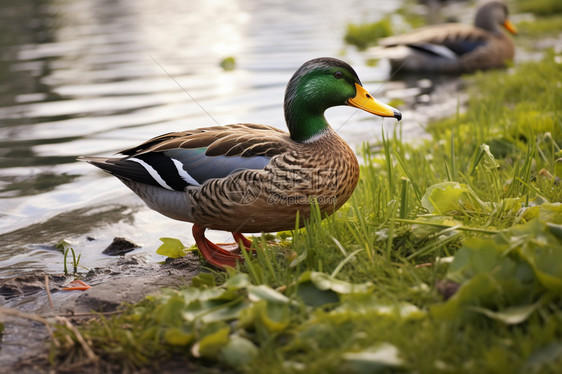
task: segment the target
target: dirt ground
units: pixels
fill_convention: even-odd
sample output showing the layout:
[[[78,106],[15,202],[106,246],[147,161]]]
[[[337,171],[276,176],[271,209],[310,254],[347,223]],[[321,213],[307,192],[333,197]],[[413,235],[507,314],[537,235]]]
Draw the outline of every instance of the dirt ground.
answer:
[[[87,275],[80,279],[92,287],[85,291],[62,291],[74,277],[40,272],[25,273],[13,278],[0,280],[0,321],[4,323],[4,330],[1,337],[0,360],[0,373],[45,373],[54,372],[48,360],[49,346],[49,334],[42,320],[50,321],[58,316],[76,322],[95,317],[95,312],[108,313],[115,312],[122,303],[135,303],[165,287],[175,288],[188,285],[192,277],[201,271],[201,262],[196,254],[190,253],[183,258],[169,259],[163,264],[148,264],[134,255],[128,255],[118,259],[116,265],[109,268],[96,268],[89,271]],[[113,372],[112,367],[89,368],[93,372]],[[172,372],[175,368],[169,367],[164,372]],[[185,370],[185,363],[180,369]],[[80,368],[80,373],[86,368]]]

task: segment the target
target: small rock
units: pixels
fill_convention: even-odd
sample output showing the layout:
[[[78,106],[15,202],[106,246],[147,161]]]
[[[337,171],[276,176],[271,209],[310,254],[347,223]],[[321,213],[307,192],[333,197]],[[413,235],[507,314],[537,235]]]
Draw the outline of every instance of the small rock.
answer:
[[[430,80],[426,78],[422,79],[421,79],[416,82],[417,86],[420,88],[421,92],[426,94],[431,92],[433,88],[433,82]]]
[[[124,238],[119,237],[115,237],[112,243],[101,253],[113,256],[118,256],[123,255],[134,250],[141,247],[134,243]]]
[[[50,288],[52,288],[54,284],[60,283],[65,281],[66,277],[59,275],[48,275],[45,272],[39,271],[37,272],[27,272],[14,277],[0,280],[0,295],[6,299],[5,300],[24,295],[29,295],[39,291],[45,289],[45,276],[48,276],[50,281]]]
[[[418,104],[430,104],[431,102],[431,98],[430,96],[426,94],[423,94],[416,97],[416,100]]]
[[[118,261],[118,265],[122,266],[125,265],[139,265],[140,263],[139,259],[135,256],[131,255],[131,256],[120,258]]]
[[[158,286],[150,283],[146,280],[131,277],[131,278],[112,279],[105,282],[103,284],[97,285],[82,293],[76,298],[76,307],[99,312],[104,312],[116,310],[118,306],[124,303],[132,303],[140,301],[147,295],[158,291]]]
[[[440,280],[442,281],[437,281],[435,285],[437,291],[443,296],[445,300],[447,300],[453,296],[457,291],[460,287],[460,284],[447,280]]]

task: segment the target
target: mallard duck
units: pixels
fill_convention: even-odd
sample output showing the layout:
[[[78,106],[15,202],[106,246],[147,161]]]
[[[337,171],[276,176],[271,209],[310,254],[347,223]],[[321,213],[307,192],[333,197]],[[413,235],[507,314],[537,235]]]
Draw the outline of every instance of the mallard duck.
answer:
[[[486,0],[479,4],[475,17],[473,26],[455,23],[428,26],[414,30],[406,34],[381,39],[379,46],[369,52],[370,57],[379,58],[388,58],[390,62],[392,71],[456,74],[465,73],[481,70],[504,67],[507,61],[512,60],[514,56],[514,45],[511,39],[501,30],[501,26],[505,27],[509,32],[516,34],[517,30],[508,18],[508,9],[505,3],[499,0]]]
[[[193,235],[202,256],[208,263],[216,267],[234,266],[242,258],[232,251],[232,245],[217,245],[205,238],[205,229],[231,231],[238,245],[250,248],[251,242],[240,233],[270,232],[294,229],[297,213],[301,221],[310,216],[311,200],[317,202],[323,214],[332,214],[349,198],[356,186],[359,176],[359,166],[355,153],[330,126],[324,116],[325,110],[333,106],[348,105],[382,117],[402,118],[399,111],[374,99],[363,87],[355,71],[345,62],[332,58],[317,58],[307,62],[298,69],[287,85],[284,103],[284,112],[289,133],[268,125],[243,123],[170,133],[153,138],[137,146],[120,152],[124,157],[113,158],[85,157],[79,158],[116,176],[151,208],[170,218],[193,223]]]

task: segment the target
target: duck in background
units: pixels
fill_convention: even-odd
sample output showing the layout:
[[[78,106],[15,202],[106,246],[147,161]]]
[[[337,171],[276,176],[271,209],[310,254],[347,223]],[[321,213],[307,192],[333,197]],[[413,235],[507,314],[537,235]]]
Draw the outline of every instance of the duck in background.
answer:
[[[376,101],[363,87],[355,71],[345,62],[332,58],[318,58],[307,62],[298,69],[287,85],[284,103],[285,119],[290,133],[269,126],[258,124],[238,124],[203,128],[161,135],[132,148],[122,151],[123,157],[83,157],[79,158],[117,177],[151,208],[170,218],[193,223],[193,235],[200,252],[207,263],[219,268],[235,266],[242,258],[232,250],[239,246],[249,248],[252,244],[240,232],[256,233],[295,229],[297,218],[300,226],[310,214],[312,202],[316,202],[324,216],[331,214],[346,202],[356,187],[359,177],[359,164],[353,151],[325,120],[324,111],[333,106],[348,105],[382,117],[393,117],[400,120],[402,115],[396,109]],[[205,238],[205,229],[232,231],[236,244],[218,245]]]
[[[473,26],[457,23],[450,23],[423,27],[404,34],[381,39],[378,46],[367,52],[368,58],[388,58],[391,65],[392,72],[409,72],[439,74],[458,74],[503,67],[514,57],[514,45],[510,37],[502,31],[502,26],[513,34],[517,34],[517,30],[508,18],[508,7],[502,0],[485,0],[478,4]]]

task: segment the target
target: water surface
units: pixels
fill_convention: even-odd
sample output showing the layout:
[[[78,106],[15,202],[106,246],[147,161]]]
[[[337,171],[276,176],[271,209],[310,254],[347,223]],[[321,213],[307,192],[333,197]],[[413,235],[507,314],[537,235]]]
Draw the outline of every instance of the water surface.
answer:
[[[168,219],[145,207],[138,198],[116,179],[87,164],[75,161],[78,155],[109,155],[163,133],[219,124],[242,122],[264,123],[285,129],[282,106],[285,85],[292,74],[304,61],[321,56],[341,57],[354,66],[368,90],[376,92],[388,77],[388,66],[367,67],[361,55],[342,44],[346,23],[373,21],[394,10],[401,3],[393,0],[363,1],[205,0],[175,1],[137,0],[19,0],[10,2],[3,1],[0,27],[0,278],[38,269],[53,272],[62,272],[62,254],[52,247],[61,239],[69,240],[82,256],[80,264],[87,268],[112,264],[113,259],[100,253],[115,236],[126,237],[141,246],[135,253],[146,253],[152,262],[163,259],[154,253],[161,237],[177,237],[187,244],[193,244],[190,225]],[[383,120],[344,106],[328,110],[327,117],[339,134],[353,145],[380,136]],[[237,69],[227,72],[220,68],[220,61],[229,55],[236,59]],[[209,236],[215,240],[230,240],[225,233],[214,232]],[[392,130],[394,120],[384,120],[385,128]],[[382,90],[376,97],[388,101]]]

